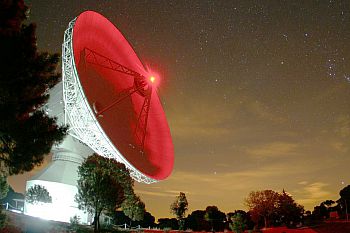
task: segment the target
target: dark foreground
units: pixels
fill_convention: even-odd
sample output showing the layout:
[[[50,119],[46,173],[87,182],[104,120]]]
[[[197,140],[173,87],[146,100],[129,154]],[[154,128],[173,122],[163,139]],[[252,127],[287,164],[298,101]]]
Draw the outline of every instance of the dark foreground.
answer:
[[[5,212],[9,218],[8,226],[4,229],[0,229],[0,233],[62,233],[75,232],[70,226],[70,224],[44,220],[39,218],[32,217],[21,214],[10,212]],[[306,227],[298,229],[289,229],[285,227],[282,227],[263,229],[259,232],[264,233],[350,233],[350,222],[326,222],[319,225],[311,227]],[[160,230],[142,230],[138,232],[151,233],[164,233]],[[83,232],[93,232],[92,227],[86,227]],[[167,231],[167,233],[178,233],[178,231]],[[117,231],[103,231],[106,232],[119,232]],[[194,233],[204,233],[202,232],[191,232]],[[228,231],[227,231],[227,233],[232,233]],[[216,233],[222,233],[221,231]],[[244,231],[247,233],[249,231]]]

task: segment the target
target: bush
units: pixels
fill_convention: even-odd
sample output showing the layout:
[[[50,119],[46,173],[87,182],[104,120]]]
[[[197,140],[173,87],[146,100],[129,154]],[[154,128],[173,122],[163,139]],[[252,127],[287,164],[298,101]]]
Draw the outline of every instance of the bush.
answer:
[[[4,227],[7,219],[5,212],[4,214],[2,210],[2,206],[0,203],[0,229]]]

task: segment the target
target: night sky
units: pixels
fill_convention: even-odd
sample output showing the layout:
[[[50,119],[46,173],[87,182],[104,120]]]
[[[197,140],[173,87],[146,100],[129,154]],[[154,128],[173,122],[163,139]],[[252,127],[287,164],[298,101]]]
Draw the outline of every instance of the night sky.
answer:
[[[37,23],[38,48],[42,51],[61,52],[64,31],[70,21],[84,10],[93,10],[102,14],[110,20],[122,31],[144,63],[161,74],[161,82],[158,92],[161,97],[173,138],[175,149],[175,165],[172,175],[166,180],[152,185],[136,184],[135,189],[145,203],[147,209],[157,218],[171,216],[168,208],[180,191],[185,192],[189,203],[190,212],[213,204],[226,213],[238,209],[247,209],[242,203],[250,191],[268,189],[279,191],[285,190],[292,194],[295,200],[310,210],[325,199],[339,199],[339,190],[350,183],[350,139],[350,1],[201,1],[38,1],[25,1],[31,8],[29,21]],[[9,179],[17,191],[23,191],[25,180],[36,171]]]

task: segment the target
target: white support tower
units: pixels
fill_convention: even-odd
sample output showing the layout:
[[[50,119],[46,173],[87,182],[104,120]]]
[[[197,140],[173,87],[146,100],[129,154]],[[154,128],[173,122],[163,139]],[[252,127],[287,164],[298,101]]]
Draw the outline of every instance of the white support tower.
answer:
[[[52,203],[42,204],[44,203],[38,203],[32,204],[25,202],[24,211],[25,214],[46,219],[64,222],[69,222],[71,217],[78,216],[81,222],[85,224],[91,222],[91,220],[86,212],[78,209],[78,206],[74,199],[77,192],[78,166],[80,166],[83,160],[83,157],[87,156],[93,153],[89,148],[70,136],[67,136],[62,144],[53,150],[52,162],[44,169],[27,181],[26,190],[35,185],[40,185],[46,188],[52,198]]]
[[[52,151],[52,162],[45,168],[27,181],[26,186],[26,190],[35,185],[40,185],[46,188],[52,198],[52,203],[45,204],[41,203],[31,204],[25,201],[24,210],[25,214],[46,219],[64,222],[70,222],[70,217],[79,216],[81,222],[86,224],[90,222],[88,214],[78,209],[78,206],[74,199],[77,192],[78,168],[86,157],[94,153],[90,148],[68,134],[60,145],[54,147]],[[64,120],[64,104],[62,98],[62,83],[59,83],[50,93],[50,98],[45,110],[47,114],[53,117],[57,117],[57,124],[63,124]]]

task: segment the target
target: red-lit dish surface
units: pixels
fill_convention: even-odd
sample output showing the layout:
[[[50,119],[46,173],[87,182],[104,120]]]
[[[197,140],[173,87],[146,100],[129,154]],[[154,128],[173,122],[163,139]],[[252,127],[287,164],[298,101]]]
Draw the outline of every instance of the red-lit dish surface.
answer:
[[[74,59],[80,82],[91,109],[93,108],[93,102],[97,106],[103,108],[112,102],[117,99],[118,93],[127,88],[133,86],[133,77],[128,75],[85,62],[81,57],[84,48],[88,48],[113,60],[146,77],[150,77],[143,65],[130,45],[124,37],[112,23],[100,14],[91,11],[87,11],[79,15],[75,23],[73,30],[73,45]],[[135,93],[125,99],[107,111],[103,113],[103,117],[97,117],[98,122],[110,140],[120,152],[126,160],[130,163],[137,169],[149,177],[158,180],[162,180],[169,176],[173,168],[174,158],[173,146],[170,132],[163,109],[155,89],[153,87],[148,118],[147,132],[145,137],[144,154],[142,154],[131,146],[137,144],[134,132],[139,114],[143,104],[144,98]]]

